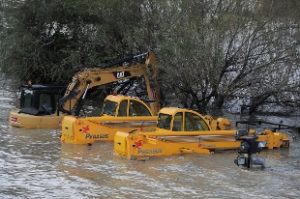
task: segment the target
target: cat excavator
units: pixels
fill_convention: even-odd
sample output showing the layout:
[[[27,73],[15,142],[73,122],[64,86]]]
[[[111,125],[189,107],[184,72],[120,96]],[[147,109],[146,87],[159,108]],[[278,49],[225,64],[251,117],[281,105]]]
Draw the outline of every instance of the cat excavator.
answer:
[[[157,113],[159,109],[159,105],[158,94],[155,89],[157,86],[156,79],[157,71],[155,63],[155,54],[150,52],[140,54],[126,57],[122,59],[112,61],[94,68],[87,68],[74,75],[71,82],[67,87],[54,85],[33,85],[29,84],[22,87],[21,92],[20,108],[13,109],[10,113],[9,121],[11,126],[15,127],[36,129],[39,128],[47,128],[54,129],[59,128],[62,118],[67,115],[74,115],[78,116],[88,92],[90,90],[100,86],[104,86],[113,83],[120,83],[122,86],[115,92],[121,92],[131,82],[138,79],[144,84],[146,90],[147,96],[144,100],[149,106],[153,113]]]

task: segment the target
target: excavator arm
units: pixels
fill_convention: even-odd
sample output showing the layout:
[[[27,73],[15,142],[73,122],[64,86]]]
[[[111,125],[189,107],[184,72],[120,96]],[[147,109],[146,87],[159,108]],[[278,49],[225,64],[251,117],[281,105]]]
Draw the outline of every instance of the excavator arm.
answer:
[[[148,95],[149,101],[153,101],[151,102],[150,107],[153,113],[157,113],[159,109],[159,104],[158,95],[156,92],[157,85],[156,81],[157,71],[155,63],[155,57],[154,53],[149,52],[133,56],[105,65],[94,68],[88,68],[83,70],[79,72],[73,77],[72,82],[68,86],[65,94],[59,101],[58,111],[69,114],[75,112],[75,116],[79,114],[80,109],[74,110],[76,106],[80,101],[85,99],[88,89],[98,86],[103,85],[121,80],[127,79],[135,77],[143,77],[146,85],[146,90]]]

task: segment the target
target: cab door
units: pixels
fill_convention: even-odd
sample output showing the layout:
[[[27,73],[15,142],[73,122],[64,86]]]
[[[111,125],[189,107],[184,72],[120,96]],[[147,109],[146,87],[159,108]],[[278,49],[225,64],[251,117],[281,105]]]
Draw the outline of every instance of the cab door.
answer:
[[[129,115],[127,116],[132,117],[137,117],[152,116],[152,115],[148,107],[140,102],[136,100],[128,100],[130,101],[129,110]]]
[[[194,113],[190,112],[185,112],[184,123],[184,131],[209,131],[209,128],[207,124],[204,119],[203,119]]]
[[[131,99],[127,99],[129,100],[124,100],[120,102],[117,116],[120,122],[120,127],[129,128],[133,129],[131,128],[143,129],[144,127],[151,126],[155,127],[156,123],[156,117],[153,117],[151,112],[149,108],[144,104],[141,102],[137,100]]]

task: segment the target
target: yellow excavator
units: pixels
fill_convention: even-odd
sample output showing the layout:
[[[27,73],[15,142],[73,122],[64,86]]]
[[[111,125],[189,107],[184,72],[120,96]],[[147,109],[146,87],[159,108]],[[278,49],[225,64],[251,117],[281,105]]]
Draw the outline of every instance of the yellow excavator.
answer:
[[[260,132],[253,130],[246,131],[231,129],[228,125],[228,121],[224,120],[222,125],[229,128],[220,128],[220,127],[217,121],[212,122],[211,118],[207,118],[196,112],[191,110],[178,108],[162,108],[158,115],[158,121],[156,129],[152,131],[144,132],[138,129],[127,132],[118,131],[115,135],[114,140],[114,150],[117,155],[125,157],[129,159],[143,159],[151,157],[172,155],[189,153],[210,154],[217,150],[238,149],[241,147],[241,137],[246,136],[255,136],[257,141],[263,143],[265,148],[270,149],[285,147],[289,147],[289,140],[287,134],[280,132],[275,132],[266,129]]]
[[[158,94],[155,89],[156,85],[156,79],[157,71],[155,63],[155,55],[151,52],[131,56],[102,65],[98,67],[85,69],[74,75],[70,84],[65,88],[64,86],[42,85],[29,85],[22,87],[20,108],[12,110],[10,113],[9,121],[11,126],[23,128],[59,128],[62,118],[67,115],[78,115],[82,105],[82,103],[86,97],[88,90],[100,86],[116,82],[120,82],[137,78],[141,78],[146,87],[147,97],[146,101],[150,104],[150,108],[153,113],[157,113],[159,109],[159,105]]]

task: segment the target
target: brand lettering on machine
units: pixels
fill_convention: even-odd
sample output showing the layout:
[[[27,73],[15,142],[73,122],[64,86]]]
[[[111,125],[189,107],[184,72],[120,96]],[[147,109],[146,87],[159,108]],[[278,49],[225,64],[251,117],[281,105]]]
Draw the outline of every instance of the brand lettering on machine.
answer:
[[[154,149],[138,149],[138,154],[145,155],[151,155],[155,154],[162,153],[162,149],[158,148]]]
[[[32,90],[24,90],[24,93],[27,94],[31,94],[32,96],[33,92]]]
[[[104,139],[108,138],[108,134],[95,134],[87,133],[85,136],[86,139]]]
[[[123,78],[125,76],[125,72],[123,71],[119,72],[117,72],[117,78]]]
[[[113,72],[113,76],[114,75],[116,79],[120,79],[131,76],[130,72],[126,71],[119,71],[117,72]]]
[[[198,147],[203,148],[214,148],[217,147],[213,144],[208,144],[200,143],[199,142]]]

